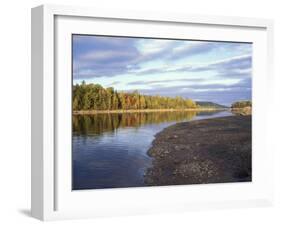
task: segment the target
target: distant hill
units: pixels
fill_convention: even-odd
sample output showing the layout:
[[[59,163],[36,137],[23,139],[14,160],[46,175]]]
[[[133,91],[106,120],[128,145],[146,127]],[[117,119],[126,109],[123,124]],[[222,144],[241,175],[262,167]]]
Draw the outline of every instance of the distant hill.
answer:
[[[196,101],[196,104],[201,107],[204,108],[229,108],[229,107],[215,103],[211,102],[203,101]]]

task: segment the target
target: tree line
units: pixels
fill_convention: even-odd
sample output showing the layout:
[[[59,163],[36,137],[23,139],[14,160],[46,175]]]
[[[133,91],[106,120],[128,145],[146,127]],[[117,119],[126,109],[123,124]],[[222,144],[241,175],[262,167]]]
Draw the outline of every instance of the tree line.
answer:
[[[178,96],[174,98],[169,97],[145,95],[140,94],[137,90],[131,93],[121,92],[117,92],[113,87],[105,88],[98,84],[86,84],[84,81],[80,84],[73,85],[73,110],[112,110],[151,109],[176,109],[195,108],[197,107],[196,103],[192,100],[183,98]]]
[[[252,106],[252,102],[248,100],[246,101],[240,101],[234,102],[231,106],[231,108],[238,108],[251,107]]]

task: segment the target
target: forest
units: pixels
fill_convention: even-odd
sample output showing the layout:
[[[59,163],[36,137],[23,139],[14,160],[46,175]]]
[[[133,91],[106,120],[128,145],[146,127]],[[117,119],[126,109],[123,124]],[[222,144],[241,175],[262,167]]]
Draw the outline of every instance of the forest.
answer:
[[[192,100],[183,98],[178,96],[174,98],[169,97],[145,95],[140,94],[137,90],[133,92],[129,93],[125,92],[119,92],[112,87],[105,88],[98,84],[87,84],[83,81],[81,84],[77,84],[73,85],[73,111],[88,110],[115,110],[148,109],[178,109],[197,108],[196,103]]]
[[[250,101],[236,101],[238,102],[234,102],[231,106],[231,108],[238,108],[251,107],[252,106],[252,102]]]

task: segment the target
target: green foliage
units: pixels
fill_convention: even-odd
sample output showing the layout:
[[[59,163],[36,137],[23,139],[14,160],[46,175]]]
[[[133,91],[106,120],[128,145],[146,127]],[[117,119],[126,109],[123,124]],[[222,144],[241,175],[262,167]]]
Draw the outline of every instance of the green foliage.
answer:
[[[234,102],[231,106],[231,108],[238,108],[251,107],[252,106],[252,102],[250,101],[236,101],[238,102]]]
[[[98,84],[87,84],[83,81],[80,85],[77,84],[73,86],[73,110],[128,110],[135,109],[133,110],[142,109],[176,109],[197,108],[196,103],[190,99],[185,99],[181,97],[174,97],[176,98],[157,96],[142,95],[137,91],[130,93],[118,92],[111,87],[105,88]]]

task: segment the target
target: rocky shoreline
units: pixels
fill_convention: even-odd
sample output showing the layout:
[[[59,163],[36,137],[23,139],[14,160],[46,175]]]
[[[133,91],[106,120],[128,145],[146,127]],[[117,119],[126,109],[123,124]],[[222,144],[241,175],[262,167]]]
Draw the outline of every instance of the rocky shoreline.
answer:
[[[179,123],[171,126],[165,129],[156,135],[151,147],[148,151],[148,155],[153,158],[152,167],[148,169],[145,175],[145,183],[150,186],[159,185],[199,184],[212,183],[239,182],[246,182],[252,180],[252,142],[251,133],[252,117],[250,116],[232,116]]]

